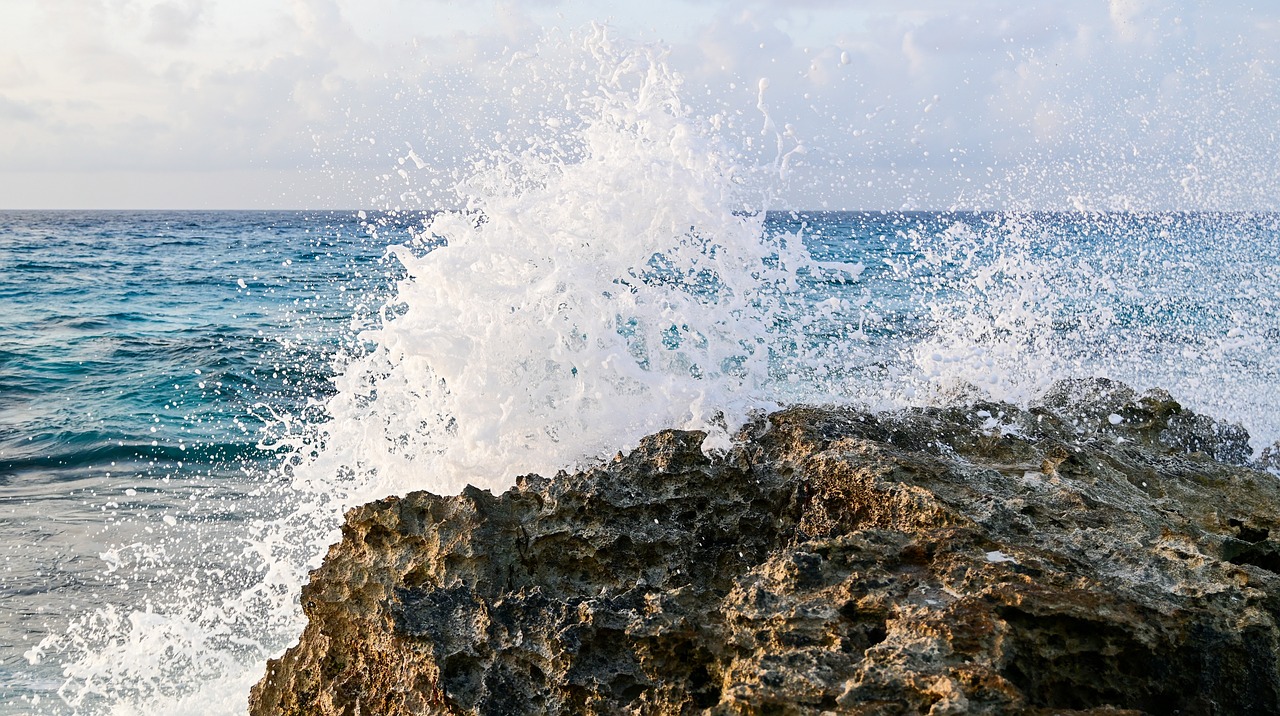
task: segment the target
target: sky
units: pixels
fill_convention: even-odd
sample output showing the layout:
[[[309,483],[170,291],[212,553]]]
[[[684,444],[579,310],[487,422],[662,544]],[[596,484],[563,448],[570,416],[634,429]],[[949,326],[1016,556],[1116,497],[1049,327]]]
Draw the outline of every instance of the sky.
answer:
[[[637,2],[390,0],[0,0],[0,209],[69,208],[378,208],[390,202],[375,180],[395,167],[397,146],[430,146],[428,176],[444,176],[484,143],[463,110],[492,87],[492,67],[535,51],[541,38],[603,22],[620,38],[665,47],[669,64],[684,77],[690,103],[709,112],[756,113],[761,79],[768,80],[768,112],[805,150],[777,190],[777,207],[816,209],[1280,210],[1280,3],[1177,0],[843,0],[648,0]]]

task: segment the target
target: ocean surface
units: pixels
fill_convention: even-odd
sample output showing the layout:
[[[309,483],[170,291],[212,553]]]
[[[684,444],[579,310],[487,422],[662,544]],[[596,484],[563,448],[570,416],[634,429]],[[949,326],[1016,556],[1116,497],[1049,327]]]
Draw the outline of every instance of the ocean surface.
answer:
[[[333,356],[355,339],[353,325],[397,273],[384,258],[385,240],[372,241],[351,213],[262,213],[0,212],[0,412],[0,605],[0,712],[70,708],[57,696],[67,665],[56,660],[33,665],[22,654],[48,635],[64,633],[70,621],[104,608],[131,609],[190,580],[227,584],[243,578],[233,563],[249,522],[272,508],[271,494],[256,494],[276,459],[262,432],[279,414],[302,415],[307,403],[332,393]],[[113,697],[100,695],[92,708],[105,708]]]
[[[500,490],[523,465],[546,470],[531,453],[501,448],[501,433],[520,432],[522,444],[569,445],[548,458],[566,465],[625,447],[662,423],[734,426],[725,412],[698,416],[702,401],[760,409],[795,400],[856,403],[880,409],[942,401],[963,382],[1000,399],[1027,402],[1058,378],[1098,374],[1168,391],[1194,409],[1246,424],[1257,451],[1279,438],[1280,217],[1236,214],[1071,214],[775,212],[732,216],[771,251],[758,264],[770,270],[801,262],[733,311],[746,328],[729,336],[723,323],[695,324],[733,285],[652,253],[629,271],[582,279],[596,291],[629,296],[602,325],[616,340],[601,350],[557,344],[539,331],[576,300],[567,258],[548,274],[512,273],[513,284],[498,281],[497,266],[472,267],[495,282],[496,318],[474,315],[438,296],[448,275],[466,281],[462,264],[445,266],[446,277],[429,275],[422,263],[449,258],[446,219],[493,227],[464,214],[363,214],[334,212],[10,212],[0,216],[0,713],[239,712],[265,661],[297,636],[296,589],[332,537],[342,507],[389,491],[456,489],[465,480]],[[609,423],[596,444],[534,434],[539,427],[574,428],[566,413],[623,413],[663,401],[682,402],[658,422]],[[524,408],[486,382],[513,374],[538,409]],[[441,377],[464,398],[494,392],[492,410],[451,408]],[[632,362],[594,386],[581,377],[620,355]],[[447,358],[486,365],[485,376],[450,373]],[[627,282],[675,293],[648,304]],[[396,420],[407,416],[442,429],[403,432]],[[343,445],[360,441],[384,445],[380,458]],[[502,361],[522,331],[533,349]],[[405,370],[434,350],[436,369]],[[640,385],[650,373],[680,378]],[[570,336],[597,330],[578,320]],[[510,336],[491,324],[506,314]],[[461,453],[441,442],[466,438]],[[525,409],[537,426],[510,417]],[[658,338],[643,343],[647,321]],[[702,385],[731,384],[722,395]]]

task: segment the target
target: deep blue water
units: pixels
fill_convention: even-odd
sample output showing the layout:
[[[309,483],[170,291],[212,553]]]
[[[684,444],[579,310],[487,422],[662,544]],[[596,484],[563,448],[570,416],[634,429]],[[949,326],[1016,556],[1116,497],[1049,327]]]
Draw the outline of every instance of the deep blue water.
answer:
[[[255,515],[287,509],[261,481],[279,459],[270,430],[284,415],[300,421],[332,394],[337,356],[365,351],[356,331],[379,321],[383,303],[403,271],[384,249],[405,239],[418,217],[392,217],[373,232],[352,212],[0,212],[0,673],[0,710],[25,711],[37,695],[56,713],[63,665],[53,659],[32,665],[22,656],[33,644],[89,610],[107,604],[128,605],[182,571],[214,573],[222,580],[248,579],[233,541]],[[839,266],[803,274],[800,309],[777,320],[818,358],[801,370],[776,355],[781,396],[789,382],[826,382],[829,396],[876,405],[904,401],[958,375],[999,393],[1070,375],[1106,374],[1146,387],[1163,386],[1196,408],[1247,424],[1259,449],[1280,433],[1273,397],[1280,386],[1280,229],[1271,215],[1039,215],[781,212],[769,215],[765,230],[800,233],[814,258]],[[110,555],[123,544],[148,554],[145,582],[120,580]],[[211,526],[198,540],[165,536],[164,527],[176,514]]]

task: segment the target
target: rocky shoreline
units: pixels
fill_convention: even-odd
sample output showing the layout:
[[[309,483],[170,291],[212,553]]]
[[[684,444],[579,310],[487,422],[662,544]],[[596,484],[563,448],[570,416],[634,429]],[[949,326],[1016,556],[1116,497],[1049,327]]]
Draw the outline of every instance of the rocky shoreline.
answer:
[[[1244,429],[1191,413],[1162,392],[1139,395],[1117,382],[1063,381],[1028,409],[988,402],[874,415],[848,409],[795,407],[749,424],[730,453],[710,459],[701,452],[702,433],[667,431],[648,437],[632,453],[576,474],[526,476],[501,496],[474,489],[447,498],[419,492],[350,510],[342,536],[302,594],[308,624],[299,644],[271,663],[251,697],[252,714],[821,714],[1280,714],[1280,480],[1253,463]]]

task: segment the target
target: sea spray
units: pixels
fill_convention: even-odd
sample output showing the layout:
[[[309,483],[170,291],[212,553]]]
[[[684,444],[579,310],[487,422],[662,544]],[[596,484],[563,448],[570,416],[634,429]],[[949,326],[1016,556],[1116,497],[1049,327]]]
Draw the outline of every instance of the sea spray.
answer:
[[[1056,280],[1058,261],[1034,249],[1036,224],[1000,214],[969,221],[953,220],[935,232],[909,231],[907,236],[917,258],[906,272],[919,272],[931,329],[919,342],[903,347],[918,370],[914,383],[924,382],[924,395],[945,396],[968,385],[998,399],[1024,403],[1041,392],[1059,376],[1071,374],[1061,344],[1072,342],[1055,329],[1069,297]],[[1086,278],[1082,274],[1076,284],[1079,288]]]
[[[1280,417],[1269,389],[1280,379],[1280,357],[1266,337],[1280,335],[1273,248],[1279,226],[1274,215],[1245,213],[1108,213],[991,212],[945,216],[922,221],[893,237],[911,250],[893,263],[899,279],[918,285],[929,328],[915,341],[900,341],[903,370],[900,402],[953,399],[958,390],[977,389],[991,398],[1026,405],[1058,380],[1070,377],[1104,377],[1122,381],[1140,390],[1163,388],[1196,411],[1241,422],[1251,430],[1256,451],[1280,438]]]
[[[732,430],[750,411],[775,405],[765,388],[770,354],[793,290],[793,275],[809,260],[797,236],[764,234],[762,214],[735,211],[751,204],[735,183],[736,169],[724,141],[681,103],[679,79],[652,49],[615,50],[605,30],[599,27],[583,44],[595,63],[598,94],[569,99],[545,132],[525,137],[525,148],[484,157],[455,188],[463,210],[433,214],[411,244],[391,248],[407,272],[384,325],[364,335],[378,348],[348,368],[328,409],[331,418],[313,472],[329,476],[348,466],[370,475],[363,497],[421,487],[450,493],[469,483],[500,490],[522,471],[554,472],[585,459],[611,453],[662,427]]]

